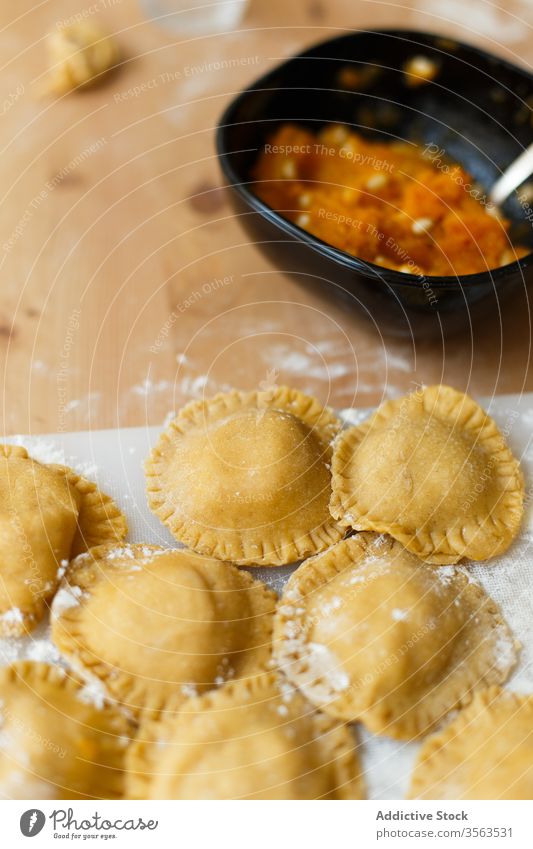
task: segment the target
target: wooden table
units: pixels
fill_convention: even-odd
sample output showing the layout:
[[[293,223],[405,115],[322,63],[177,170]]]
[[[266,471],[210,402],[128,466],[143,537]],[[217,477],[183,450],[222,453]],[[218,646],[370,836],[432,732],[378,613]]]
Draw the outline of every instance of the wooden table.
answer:
[[[0,5],[2,151],[0,157],[0,341],[3,369],[3,426],[5,432],[47,432],[159,423],[186,400],[232,386],[251,388],[272,380],[293,384],[336,406],[369,405],[408,389],[416,381],[445,381],[480,395],[533,389],[528,371],[531,341],[530,314],[523,296],[500,322],[440,345],[386,341],[333,303],[310,293],[272,268],[247,239],[226,202],[214,149],[214,127],[225,104],[244,85],[301,47],[349,28],[412,25],[462,37],[526,64],[533,54],[533,7],[524,0],[514,0],[505,12],[481,0],[422,0],[404,3],[343,0],[253,0],[240,32],[185,40],[144,19],[136,0],[20,0]],[[92,16],[116,34],[126,56],[122,69],[98,89],[54,99],[40,93],[45,66],[44,33],[83,11]]]

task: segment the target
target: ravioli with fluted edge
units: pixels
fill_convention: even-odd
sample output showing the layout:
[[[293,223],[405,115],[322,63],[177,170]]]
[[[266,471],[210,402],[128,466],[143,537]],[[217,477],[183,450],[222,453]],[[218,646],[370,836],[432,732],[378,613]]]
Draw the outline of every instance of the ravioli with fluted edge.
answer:
[[[274,656],[286,675],[318,708],[345,721],[359,720],[371,731],[398,739],[411,739],[426,733],[451,710],[468,701],[474,689],[503,682],[515,662],[517,646],[494,601],[462,571],[450,566],[438,568],[425,564],[389,537],[361,532],[302,564],[290,577],[276,612],[274,631]]]
[[[130,798],[145,799],[290,799],[362,799],[364,795],[354,736],[351,730],[314,709],[300,693],[272,671],[248,680],[229,684],[219,690],[189,701],[178,714],[142,723],[128,758],[127,790]]]
[[[341,425],[329,408],[323,408],[317,400],[290,388],[280,387],[262,392],[229,392],[204,401],[194,401],[184,407],[161,436],[145,465],[149,505],[179,541],[202,554],[246,565],[283,565],[323,550],[343,536],[343,531],[332,518],[328,508],[331,491],[331,442]]]
[[[100,678],[111,696],[136,713],[142,710],[159,711],[198,692],[218,686],[228,680],[249,676],[270,661],[275,593],[232,564],[206,558],[189,551],[142,545],[112,546],[96,547],[71,563],[52,605],[52,639],[59,649],[80,672]]]
[[[533,696],[516,694],[493,687],[476,694],[470,705],[461,711],[445,728],[428,738],[424,743],[413,771],[409,799],[533,800]]]
[[[453,564],[464,558],[483,560],[504,553],[518,532],[523,514],[524,484],[520,468],[493,420],[470,397],[447,386],[433,386],[399,399],[385,402],[367,421],[342,433],[337,440],[332,463],[333,491],[330,508],[333,516],[346,527],[389,534],[422,559],[435,564]]]
[[[21,661],[0,670],[0,794],[3,798],[20,799],[116,799],[122,798],[125,754],[134,728],[117,707],[93,701],[91,693],[82,682],[61,667],[38,662]]]
[[[0,636],[20,636],[31,631],[42,617],[70,558],[91,546],[111,540],[121,541],[127,533],[126,520],[112,499],[100,491],[94,484],[67,467],[40,463],[30,458],[25,448],[13,445],[1,445],[0,453]]]

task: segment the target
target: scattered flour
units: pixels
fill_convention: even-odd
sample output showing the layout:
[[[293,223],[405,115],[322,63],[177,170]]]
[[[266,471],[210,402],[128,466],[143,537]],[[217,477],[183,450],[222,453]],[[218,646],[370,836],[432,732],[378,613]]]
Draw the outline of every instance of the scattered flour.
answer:
[[[317,389],[317,381],[333,389],[337,406],[341,406],[343,400],[352,406],[357,395],[360,405],[365,395],[371,395],[373,402],[377,393],[383,391],[383,398],[397,397],[405,391],[406,375],[414,373],[413,353],[409,345],[404,350],[400,345],[394,353],[382,346],[353,345],[338,328],[334,328],[329,338],[322,338],[325,331],[323,324],[320,328],[321,338],[296,348],[294,338],[286,342],[272,342],[264,347],[261,355],[267,371],[274,370],[280,374],[279,382],[287,382],[293,378],[300,380],[308,379],[309,383],[299,387],[313,395],[320,394]],[[287,336],[281,325],[277,330],[280,335]]]
[[[524,37],[524,23],[518,16],[516,12],[512,14],[510,8],[508,12],[504,5],[481,3],[471,3],[468,7],[468,31],[496,40],[497,45],[513,44],[521,41]],[[444,19],[448,22],[456,23],[462,29],[465,25],[465,6],[463,0],[418,0],[417,6],[426,15],[431,15],[438,19]]]
[[[213,386],[208,392],[209,377],[205,374],[200,374],[195,377],[189,376],[184,376],[179,383],[179,391],[185,396],[189,396],[192,398],[199,398],[205,395],[210,395],[220,391],[224,391],[230,387],[225,386]]]
[[[21,659],[26,659],[51,663],[58,663],[60,659],[59,653],[51,641],[48,624],[42,621],[28,637],[21,637],[0,639],[0,665],[7,665]]]
[[[92,705],[98,709],[103,709],[108,699],[108,695],[104,685],[99,679],[92,677],[91,680],[87,679],[82,689],[78,693],[77,698],[84,703]]]
[[[497,632],[494,648],[494,654],[495,666],[503,672],[505,672],[513,667],[517,655],[515,641],[511,635],[503,628],[499,628]]]
[[[118,547],[106,553],[106,560],[124,559],[128,559],[135,560],[135,554],[134,550],[127,547]],[[150,549],[145,549],[148,551]]]
[[[75,410],[85,409],[85,418],[88,418],[91,412],[101,399],[101,392],[92,392],[79,399],[73,399],[65,403],[64,408],[64,412],[67,414]]]
[[[347,408],[340,411],[339,415],[345,426],[359,425],[369,417],[372,411],[371,410]]]
[[[11,625],[20,624],[24,622],[24,617],[21,610],[17,608],[13,608],[3,613],[0,617],[0,620],[7,625]]]
[[[343,603],[341,598],[338,596],[336,596],[327,603],[322,606],[321,612],[324,616],[328,616],[332,613],[340,609]]]
[[[67,610],[79,605],[83,594],[81,588],[75,585],[71,586],[67,584],[59,589],[53,600],[51,616],[54,618],[58,618]]]
[[[312,693],[315,698],[329,700],[335,694],[342,692],[349,687],[349,678],[336,657],[328,647],[322,644],[308,641],[305,645],[305,662],[307,669],[297,681],[304,692]]]
[[[66,458],[63,450],[57,447],[57,445],[50,441],[33,437],[29,438],[21,436],[17,436],[9,440],[11,443],[25,447],[32,458],[44,464],[55,464],[66,465]]]
[[[173,383],[167,380],[161,380],[155,383],[150,378],[146,378],[140,383],[131,388],[132,393],[140,396],[147,397],[158,393],[167,392],[173,388]]]
[[[41,373],[48,373],[49,369],[47,365],[44,361],[37,359],[32,361],[31,367],[33,371]]]
[[[31,640],[27,649],[26,657],[37,662],[44,662],[53,664],[57,664],[61,662],[61,657],[59,652],[51,640],[49,633],[48,636],[42,639],[35,639]]]
[[[295,622],[288,619],[285,623],[287,639],[283,642],[283,653],[280,657],[280,664],[282,669],[290,669],[293,678],[301,690],[315,703],[327,703],[337,694],[347,689],[349,685],[349,678],[338,659],[328,647],[322,644],[306,640],[304,630]]]
[[[142,571],[142,564],[144,561],[139,558],[143,558],[148,561],[157,556],[163,555],[168,553],[168,549],[153,549],[149,545],[144,546],[139,546],[135,549],[124,547],[117,547],[106,553],[106,560],[110,561],[121,560],[136,561],[135,563],[115,564],[119,566],[124,565],[130,571]]]
[[[68,466],[73,469],[80,475],[91,480],[95,480],[99,470],[97,465],[93,462],[79,459],[75,457],[66,455],[64,450],[55,443],[49,440],[36,437],[17,436],[8,438],[9,442],[26,448],[30,457],[35,460],[43,464],[55,464]]]

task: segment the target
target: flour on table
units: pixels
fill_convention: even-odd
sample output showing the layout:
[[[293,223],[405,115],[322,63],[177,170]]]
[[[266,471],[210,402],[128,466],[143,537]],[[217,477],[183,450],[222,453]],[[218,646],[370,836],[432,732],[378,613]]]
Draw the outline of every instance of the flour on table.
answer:
[[[52,616],[56,618],[60,617],[66,611],[74,607],[79,606],[82,596],[82,591],[80,587],[75,585],[73,586],[67,585],[62,587],[61,587],[55,595],[53,601]]]
[[[66,455],[65,451],[52,441],[37,437],[14,436],[9,442],[26,448],[30,457],[38,462],[45,464],[54,464],[67,466],[73,469],[80,475],[93,481],[98,472],[98,467],[94,462],[86,461],[81,461],[73,457]]]
[[[101,397],[101,392],[92,392],[78,399],[73,399],[65,403],[63,409],[65,413],[68,413],[87,406],[87,410],[91,410]]]
[[[412,357],[388,352],[384,348],[368,352],[363,347],[360,351],[341,339],[334,339],[323,339],[313,343],[306,343],[304,350],[296,350],[293,343],[281,343],[266,345],[261,355],[267,369],[275,368],[281,375],[280,382],[288,382],[289,378],[306,379],[313,381],[301,388],[310,395],[317,395],[316,382],[320,381],[329,386],[336,381],[344,381],[344,385],[335,388],[335,396],[339,405],[343,396],[351,406],[356,395],[360,398],[366,394],[375,395],[377,386],[384,385],[383,398],[396,398],[404,392],[405,374],[413,372]],[[395,372],[401,376],[397,386],[394,380]]]
[[[48,624],[45,620],[27,637],[10,638],[0,639],[0,665],[4,666],[17,661],[26,659],[39,662],[56,663],[60,662],[60,655],[50,638],[50,633]]]
[[[51,441],[34,437],[28,438],[21,436],[17,436],[10,440],[12,443],[26,448],[31,457],[41,463],[46,464],[55,464],[66,465],[66,460],[64,451]]]

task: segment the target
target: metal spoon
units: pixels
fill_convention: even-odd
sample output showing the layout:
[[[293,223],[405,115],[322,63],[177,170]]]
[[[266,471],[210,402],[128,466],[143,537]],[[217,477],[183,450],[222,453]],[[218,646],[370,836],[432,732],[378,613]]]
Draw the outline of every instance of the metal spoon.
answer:
[[[495,205],[500,206],[518,186],[519,186],[529,177],[533,174],[533,143],[515,159],[494,184],[489,193],[489,198]]]

